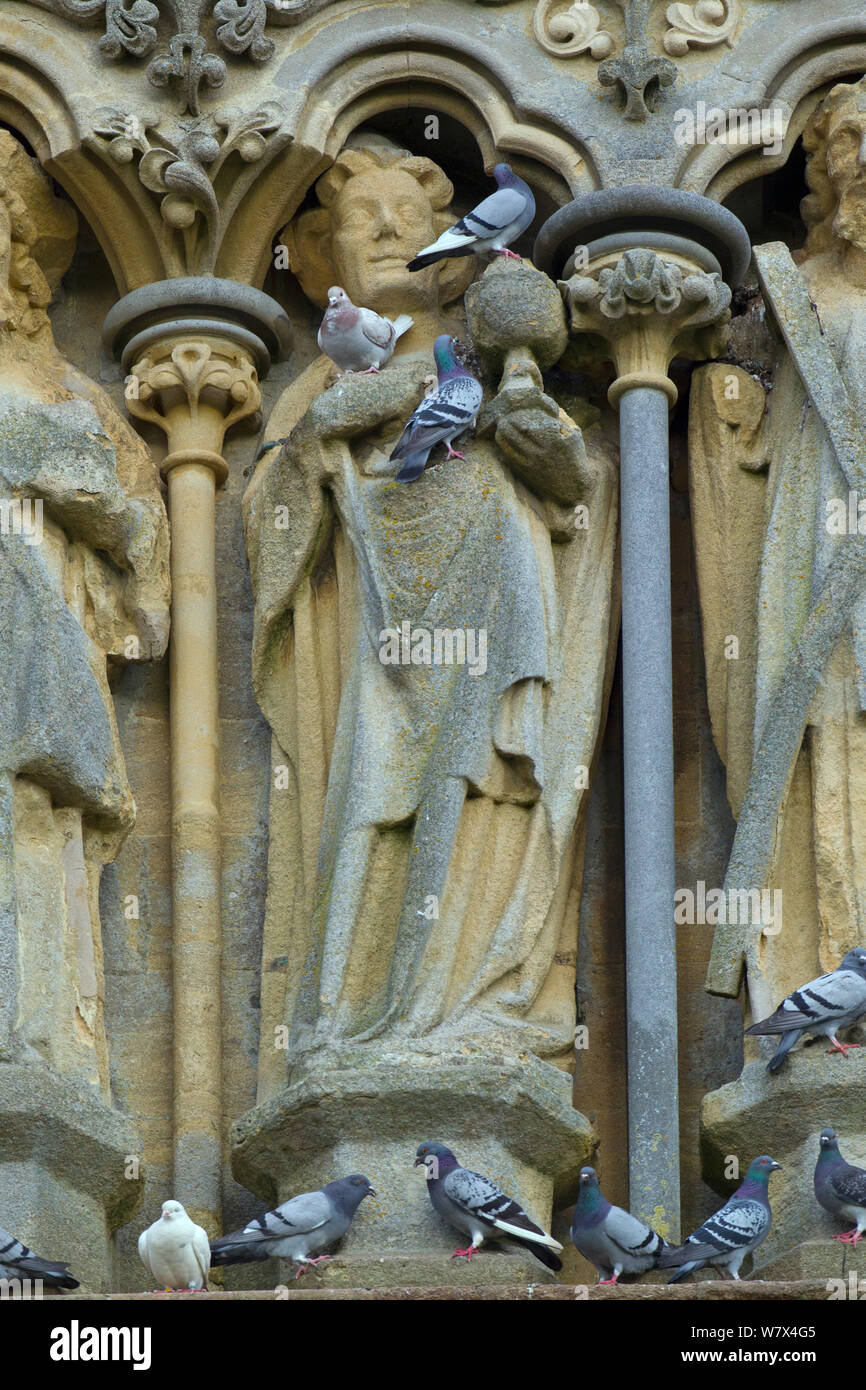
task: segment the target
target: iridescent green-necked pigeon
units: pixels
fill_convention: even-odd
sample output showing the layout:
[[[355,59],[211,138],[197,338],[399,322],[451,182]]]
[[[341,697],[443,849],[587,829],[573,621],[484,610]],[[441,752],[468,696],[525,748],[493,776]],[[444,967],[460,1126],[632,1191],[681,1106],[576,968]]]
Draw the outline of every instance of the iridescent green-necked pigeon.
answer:
[[[739,1270],[746,1255],[758,1248],[771,1230],[772,1216],[768,1194],[768,1182],[770,1173],[782,1167],[767,1154],[753,1160],[742,1183],[729,1200],[679,1247],[668,1247],[659,1256],[658,1267],[662,1269],[681,1266],[669,1283],[675,1283],[695,1270],[710,1265],[722,1271],[728,1267],[734,1279],[739,1279]]]
[[[571,1226],[571,1239],[578,1251],[595,1266],[599,1274],[599,1283],[615,1284],[621,1274],[640,1275],[655,1267],[666,1243],[659,1234],[625,1210],[610,1203],[602,1193],[595,1170],[587,1165],[580,1172],[578,1198]]]
[[[820,1151],[814,1175],[814,1191],[819,1204],[834,1216],[855,1222],[852,1230],[835,1235],[837,1240],[856,1246],[866,1228],[866,1170],[850,1164],[841,1155],[836,1134],[832,1129],[823,1129],[820,1136]]]
[[[441,334],[433,344],[438,377],[437,389],[422,400],[410,418],[390,457],[392,461],[402,460],[402,467],[396,476],[399,481],[410,482],[421,476],[427,463],[430,452],[437,444],[444,443],[447,448],[447,458],[464,458],[463,454],[452,449],[451,442],[473,424],[480,408],[483,394],[481,383],[456,360],[453,338]]]

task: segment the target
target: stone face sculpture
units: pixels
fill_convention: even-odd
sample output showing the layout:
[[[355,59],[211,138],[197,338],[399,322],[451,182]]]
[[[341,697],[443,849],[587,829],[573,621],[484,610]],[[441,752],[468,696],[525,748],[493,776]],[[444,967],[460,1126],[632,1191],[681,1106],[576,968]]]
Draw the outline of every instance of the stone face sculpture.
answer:
[[[801,309],[817,313],[817,333],[837,364],[777,349],[779,360],[769,400],[759,382],[738,367],[716,363],[697,372],[692,390],[691,431],[692,498],[710,708],[717,745],[727,766],[729,800],[736,816],[755,794],[755,752],[765,734],[785,716],[787,673],[817,608],[833,619],[827,581],[846,549],[863,543],[849,530],[851,474],[821,397],[837,384],[861,422],[866,408],[863,367],[866,344],[866,248],[862,146],[866,128],[862,84],[835,86],[804,133],[811,193],[802,208],[810,232],[799,263]],[[781,889],[782,920],[742,927],[739,947],[729,927],[717,932],[719,979],[736,979],[738,950],[745,954],[750,1015],[759,1019],[801,980],[833,968],[864,936],[866,876],[866,647],[864,641],[865,591],[861,585],[849,612],[839,609],[806,720],[805,734],[789,765],[777,770],[786,786],[779,805],[766,808],[775,825],[774,855],[766,879],[749,887]],[[799,1185],[813,1157],[822,1115],[863,1131],[858,1078],[813,1053],[792,1055],[787,1077],[765,1078],[761,1062],[749,1062],[740,1080],[706,1098],[704,1132],[716,1154],[736,1151],[761,1105],[763,1146],[794,1154],[785,1184]],[[766,291],[773,266],[783,267],[772,283],[790,288],[766,299],[784,334],[796,327],[798,276],[783,247],[755,250]],[[794,1198],[766,1251],[772,1257],[809,1230],[809,1212]],[[866,462],[856,439],[847,448],[855,468]],[[724,647],[737,638],[736,660]]]
[[[299,218],[293,249],[301,281],[317,300],[329,282],[343,283],[353,300],[384,313],[411,312],[417,321],[404,350],[376,381],[344,380],[321,395],[322,362],[315,362],[278,404],[267,437],[297,426],[281,456],[270,455],[250,491],[248,531],[257,598],[254,662],[258,693],[290,768],[290,791],[273,793],[276,864],[267,955],[287,956],[285,1001],[273,1020],[291,1025],[293,1054],[387,1037],[387,1045],[436,1053],[458,1037],[462,1047],[517,1046],[551,1058],[567,1055],[573,1032],[574,827],[581,796],[576,769],[591,764],[607,665],[613,544],[613,470],[601,446],[588,450],[579,429],[543,393],[537,368],[516,399],[500,394],[494,422],[466,444],[466,462],[433,467],[416,485],[396,485],[388,447],[420,395],[440,298],[454,292],[465,266],[409,275],[404,266],[451,199],[446,178],[430,161],[349,150],[317,186],[327,208]],[[511,275],[487,272],[512,293],[516,315],[545,282],[528,268],[515,271],[530,283],[515,295]],[[324,260],[323,211],[330,231],[330,265],[310,267],[311,238]],[[589,529],[575,531],[574,506],[589,507]],[[563,949],[570,955],[567,970],[554,964]],[[525,330],[512,322],[515,345]]]
[[[130,660],[154,659],[164,653],[168,629],[167,524],[148,451],[101,390],[58,353],[45,309],[75,246],[75,213],[51,194],[49,181],[11,136],[0,131],[0,795],[0,1062],[46,1062],[52,1070],[109,1092],[107,1044],[103,1022],[102,953],[98,900],[100,866],[114,857],[135,816],[113,712],[108,674]]]
[[[302,214],[288,234],[292,264],[307,295],[321,306],[332,283],[381,315],[411,314],[415,322],[388,367],[374,377],[348,377],[324,391],[330,364],[318,358],[284,394],[269,421],[266,438],[290,437],[282,451],[267,453],[247,493],[247,537],[255,592],[254,683],[274,735],[269,894],[264,944],[259,1101],[281,1098],[289,1058],[288,1124],[342,1067],[352,1069],[358,1104],[377,1111],[365,1120],[343,1095],[341,1161],[386,1172],[403,1164],[386,1111],[411,1072],[415,1104],[428,1084],[424,1125],[429,1131],[454,1085],[445,1072],[456,1057],[471,1091],[469,1062],[509,1064],[527,1077],[526,1054],[569,1065],[575,1022],[574,988],[581,849],[578,823],[608,687],[612,646],[615,468],[598,429],[587,436],[543,390],[539,368],[558,360],[566,341],[561,301],[553,285],[527,264],[493,265],[473,291],[470,308],[474,343],[503,381],[472,436],[459,441],[467,459],[434,463],[415,484],[396,483],[388,454],[430,377],[432,339],[460,324],[443,309],[463,288],[474,264],[450,260],[411,274],[405,263],[454,219],[451,185],[437,165],[380,144],[346,150],[316,186],[322,207]],[[535,1215],[546,1220],[556,1168],[586,1149],[562,1074],[549,1067],[548,1100],[564,1129],[544,1140],[537,1118],[523,1132],[523,1167],[517,1169],[504,1105],[498,1134],[479,1128],[490,1160],[531,1199],[531,1167],[544,1168]],[[274,1118],[267,1106],[238,1123],[245,1136],[235,1172],[249,1185],[260,1184]],[[365,1125],[375,1132],[376,1153],[358,1148]],[[396,1224],[391,1238],[404,1245],[413,1232]],[[426,1218],[419,1218],[435,1244],[443,1239]],[[276,1184],[301,1181],[296,1166]]]

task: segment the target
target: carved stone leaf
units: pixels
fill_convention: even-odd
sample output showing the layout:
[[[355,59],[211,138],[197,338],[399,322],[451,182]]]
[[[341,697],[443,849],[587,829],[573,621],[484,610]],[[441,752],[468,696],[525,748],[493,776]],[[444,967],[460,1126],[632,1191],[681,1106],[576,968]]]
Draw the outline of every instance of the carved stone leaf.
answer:
[[[586,0],[575,0],[564,10],[556,10],[561,0],[539,0],[533,19],[533,31],[536,38],[545,51],[559,57],[572,57],[586,52],[597,61],[607,57],[613,52],[613,39],[607,31],[600,29],[601,20],[598,10]]]
[[[693,5],[677,0],[666,9],[666,18],[670,28],[664,39],[664,48],[670,54],[677,57],[685,55],[691,46],[708,48],[724,42],[732,47],[732,35],[739,21],[741,11],[738,0],[697,0]]]

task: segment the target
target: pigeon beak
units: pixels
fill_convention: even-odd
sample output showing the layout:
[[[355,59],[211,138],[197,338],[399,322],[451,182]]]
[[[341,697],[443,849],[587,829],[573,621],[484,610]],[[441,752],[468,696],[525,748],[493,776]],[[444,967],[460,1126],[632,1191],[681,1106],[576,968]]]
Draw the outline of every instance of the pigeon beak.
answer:
[[[774,1161],[772,1165],[771,1171],[782,1170],[783,1166],[779,1163]]]
[[[373,1187],[368,1187],[367,1194],[374,1196],[378,1195],[376,1191]]]
[[[417,1167],[422,1165],[424,1160],[417,1156],[413,1163],[413,1167]]]

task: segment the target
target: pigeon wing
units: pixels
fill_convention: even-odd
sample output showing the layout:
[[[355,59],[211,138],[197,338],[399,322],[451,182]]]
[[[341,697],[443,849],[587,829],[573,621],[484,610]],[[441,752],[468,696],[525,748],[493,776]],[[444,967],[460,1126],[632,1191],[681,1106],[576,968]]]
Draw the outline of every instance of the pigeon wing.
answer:
[[[246,1227],[243,1233],[247,1238],[259,1236],[264,1239],[272,1240],[308,1233],[324,1225],[333,1215],[333,1207],[325,1192],[317,1191],[298,1195],[252,1222]]]
[[[612,1206],[604,1222],[604,1232],[609,1241],[623,1252],[635,1256],[652,1254],[665,1243],[656,1232],[624,1209]]]
[[[762,1203],[749,1199],[733,1199],[696,1230],[688,1243],[692,1242],[714,1246],[717,1252],[727,1253],[754,1242],[765,1228],[769,1218],[768,1210]]]
[[[206,1288],[211,1259],[210,1243],[206,1231],[201,1227],[195,1224],[191,1247],[203,1282],[202,1286]]]
[[[848,1164],[845,1168],[833,1174],[830,1181],[830,1185],[835,1195],[842,1201],[854,1206],[866,1208],[866,1171]]]
[[[390,321],[369,310],[360,310],[359,321],[363,336],[374,345],[383,349],[389,347],[394,335],[394,328]]]
[[[448,1174],[444,1180],[444,1190],[450,1199],[465,1213],[507,1235],[511,1234],[523,1238],[535,1236],[555,1249],[561,1250],[562,1246],[550,1237],[532,1221],[516,1201],[510,1197],[493,1181],[474,1171],[458,1168]]]
[[[502,188],[491,194],[461,219],[446,235],[462,236],[470,240],[486,240],[496,235],[521,217],[527,206],[525,196],[516,188]]]
[[[830,1022],[848,1015],[861,1004],[866,1010],[866,984],[858,972],[837,970],[816,979],[792,992],[770,1017],[752,1025],[746,1032],[750,1034],[767,1035],[786,1032],[794,1028],[806,1029],[818,1022]]]
[[[150,1227],[140,1234],[138,1241],[138,1252],[141,1260],[151,1278],[156,1280],[150,1263],[148,1238]]]
[[[410,452],[429,451],[437,444],[452,437],[470,424],[479,409],[483,393],[480,383],[473,377],[467,375],[449,379],[435,392],[420,403],[410,419],[391,455],[391,460],[401,458]]]

